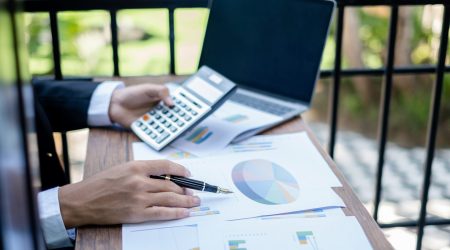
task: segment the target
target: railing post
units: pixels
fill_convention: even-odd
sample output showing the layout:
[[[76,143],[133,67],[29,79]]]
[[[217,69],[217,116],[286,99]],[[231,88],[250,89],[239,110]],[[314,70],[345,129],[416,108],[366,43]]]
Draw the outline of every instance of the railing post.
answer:
[[[60,80],[62,79],[61,60],[59,36],[57,14],[57,12],[55,11],[49,11],[50,26],[52,41],[53,57],[54,67],[54,71],[55,79]]]
[[[63,79],[61,63],[61,56],[59,38],[58,22],[57,15],[57,11],[49,11],[50,25],[51,34],[52,40],[53,58],[54,66],[54,74],[56,80],[61,80]],[[63,160],[66,177],[69,182],[71,177],[70,174],[70,163],[68,150],[67,135],[66,131],[62,131],[61,134],[62,142]]]
[[[379,147],[375,189],[374,209],[373,216],[376,222],[378,218],[379,205],[381,200],[383,167],[385,158],[385,152],[387,137],[389,116],[392,85],[392,78],[394,64],[395,48],[395,43],[397,31],[398,6],[391,6],[391,12],[389,32],[388,50],[387,61],[385,71],[385,78],[383,83],[380,107],[380,114],[378,130]]]
[[[424,175],[421,199],[421,205],[419,214],[417,240],[416,249],[420,250],[422,246],[422,242],[424,230],[426,224],[427,206],[430,185],[431,183],[432,169],[432,165],[434,157],[436,137],[438,127],[440,107],[443,87],[444,73],[446,55],[447,51],[450,19],[450,5],[444,5],[444,14],[443,18],[439,52],[438,59],[438,63],[436,73],[436,81],[434,85],[433,90],[431,105],[427,135],[427,143],[426,145],[427,149],[426,158],[424,166]]]
[[[119,77],[120,75],[119,65],[118,42],[118,36],[117,15],[117,11],[115,10],[110,10],[110,20],[111,40],[112,49],[113,67],[113,76]]]
[[[170,7],[169,9],[168,7],[169,21],[169,37],[170,55],[170,74],[175,75],[175,41],[174,22],[174,8]]]
[[[341,75],[342,48],[343,33],[344,11],[344,4],[338,4],[338,9],[335,39],[336,44],[335,55],[333,82],[330,93],[329,109],[330,111],[330,136],[328,146],[328,152],[331,157],[334,158],[334,151],[336,138],[337,124],[338,107],[339,101],[339,94]]]

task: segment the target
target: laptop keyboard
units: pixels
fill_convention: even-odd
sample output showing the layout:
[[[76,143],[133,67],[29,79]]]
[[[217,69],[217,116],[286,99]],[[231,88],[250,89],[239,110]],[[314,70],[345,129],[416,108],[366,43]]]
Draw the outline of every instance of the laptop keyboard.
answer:
[[[278,116],[282,116],[294,110],[295,109],[285,106],[255,97],[239,93],[236,93],[230,97],[230,100],[238,103],[252,107],[256,109],[270,113]]]

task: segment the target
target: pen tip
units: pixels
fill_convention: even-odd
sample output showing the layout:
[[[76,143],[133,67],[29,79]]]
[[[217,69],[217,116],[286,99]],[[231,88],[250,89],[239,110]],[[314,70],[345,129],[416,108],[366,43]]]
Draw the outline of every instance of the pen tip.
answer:
[[[219,188],[219,193],[227,194],[234,193],[232,191],[224,188]]]

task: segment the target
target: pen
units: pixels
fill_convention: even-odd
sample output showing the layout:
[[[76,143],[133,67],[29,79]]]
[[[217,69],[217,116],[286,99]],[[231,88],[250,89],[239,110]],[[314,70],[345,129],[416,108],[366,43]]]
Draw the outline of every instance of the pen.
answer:
[[[226,194],[233,193],[233,192],[227,189],[216,186],[200,181],[187,178],[178,176],[164,175],[157,176],[153,175],[150,175],[150,178],[171,181],[178,185],[182,187],[188,188],[201,191],[209,192]]]

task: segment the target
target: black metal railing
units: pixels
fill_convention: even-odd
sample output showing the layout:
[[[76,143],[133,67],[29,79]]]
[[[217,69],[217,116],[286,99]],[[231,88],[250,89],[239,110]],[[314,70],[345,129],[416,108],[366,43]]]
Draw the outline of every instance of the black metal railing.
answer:
[[[342,77],[367,76],[384,76],[381,95],[378,132],[378,139],[379,143],[373,216],[378,223],[379,206],[382,199],[382,186],[384,162],[388,132],[389,116],[393,76],[399,74],[435,74],[436,78],[433,89],[427,132],[426,157],[424,165],[420,211],[418,220],[383,224],[379,225],[384,228],[395,227],[418,227],[416,249],[421,249],[424,230],[425,225],[450,225],[450,219],[427,219],[427,206],[432,170],[442,93],[444,74],[450,71],[450,66],[445,66],[445,58],[447,53],[448,35],[450,19],[450,2],[445,0],[337,0],[337,7],[335,38],[336,46],[334,68],[330,70],[321,71],[320,78],[332,78],[329,113],[330,129],[328,152],[333,158],[336,141],[340,83]],[[117,26],[117,11],[127,9],[164,8],[168,9],[169,17],[170,73],[175,75],[175,53],[174,10],[178,8],[208,8],[208,0],[154,0],[150,1],[136,0],[90,0],[68,1],[38,0],[24,0],[25,12],[49,12],[53,50],[54,74],[57,79],[62,79],[60,47],[59,43],[57,13],[64,11],[107,10],[110,14],[110,25],[112,40],[113,76],[120,76],[118,46],[119,46]],[[359,68],[349,69],[342,69],[341,63],[342,59],[342,48],[345,12],[345,7],[363,7],[366,6],[387,6],[391,8],[388,42],[387,47],[387,59],[384,67],[376,69]],[[427,5],[437,4],[444,7],[444,12],[441,30],[440,46],[437,65],[395,67],[394,60],[399,5]],[[68,167],[67,140],[63,134],[65,167]]]

